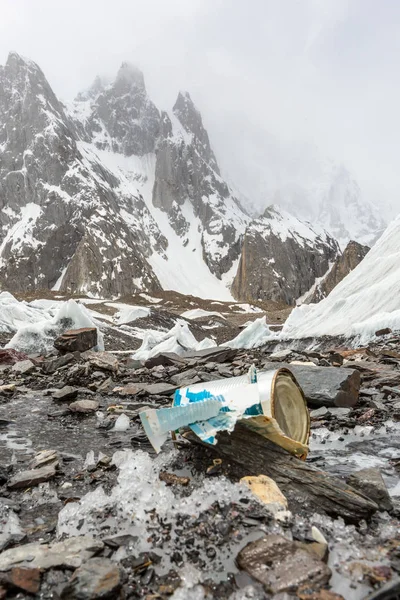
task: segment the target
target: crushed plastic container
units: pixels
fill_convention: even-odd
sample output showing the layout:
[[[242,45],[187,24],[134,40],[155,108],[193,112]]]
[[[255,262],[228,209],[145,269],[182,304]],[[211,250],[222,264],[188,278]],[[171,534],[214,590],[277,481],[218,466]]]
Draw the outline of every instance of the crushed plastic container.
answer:
[[[304,395],[292,372],[285,368],[258,372],[253,365],[247,375],[196,384],[176,390],[172,408],[150,409],[141,412],[140,416],[147,435],[157,452],[168,436],[168,432],[187,426],[203,441],[210,444],[216,444],[219,431],[232,431],[239,420],[251,429],[279,445],[300,458],[307,457],[310,425],[309,413]]]

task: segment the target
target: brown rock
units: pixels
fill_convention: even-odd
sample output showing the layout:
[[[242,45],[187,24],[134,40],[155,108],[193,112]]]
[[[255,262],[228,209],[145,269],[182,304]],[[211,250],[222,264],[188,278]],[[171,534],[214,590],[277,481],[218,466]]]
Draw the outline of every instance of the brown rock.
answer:
[[[65,332],[55,340],[54,345],[57,350],[63,354],[75,352],[75,351],[82,352],[89,350],[97,345],[97,328],[82,328],[80,329],[69,330]]]
[[[165,482],[167,486],[168,485],[179,485],[186,486],[190,483],[190,479],[189,477],[179,476],[173,473],[162,471],[159,474],[159,479]]]
[[[94,352],[90,351],[85,354],[85,357],[88,359],[91,366],[99,369],[113,372],[117,372],[119,364],[117,358],[113,354],[106,352]]]
[[[315,555],[282,536],[276,535],[269,535],[248,544],[239,552],[237,559],[238,566],[263,584],[269,592],[275,594],[297,588],[305,584],[314,585],[323,585],[328,582],[332,573],[325,563],[317,559]]]
[[[0,364],[6,364],[13,365],[17,362],[29,359],[28,358],[28,355],[22,352],[19,352],[10,348],[5,349],[0,349]]]
[[[375,332],[375,335],[378,336],[382,336],[387,335],[392,333],[392,330],[389,328],[384,328]]]
[[[11,489],[16,489],[32,487],[40,484],[49,480],[56,475],[56,470],[54,464],[48,465],[40,468],[24,471],[18,473],[11,478],[8,483],[8,487]]]
[[[98,409],[99,405],[100,404],[96,401],[92,400],[80,400],[73,402],[69,405],[69,409],[73,412],[86,413],[90,413],[94,412]]]
[[[36,594],[40,588],[41,577],[41,573],[40,569],[36,568],[27,568],[15,567],[11,570],[10,577],[10,583],[14,586],[27,592],[32,594]]]

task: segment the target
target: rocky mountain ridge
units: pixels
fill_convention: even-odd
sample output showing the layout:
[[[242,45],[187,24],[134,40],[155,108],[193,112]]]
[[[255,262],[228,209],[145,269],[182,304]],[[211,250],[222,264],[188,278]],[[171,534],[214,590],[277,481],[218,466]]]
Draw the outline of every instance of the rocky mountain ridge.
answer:
[[[0,69],[0,286],[13,291],[47,288],[71,293],[80,292],[106,297],[164,289],[174,289],[183,293],[225,299],[255,298],[246,286],[252,275],[246,271],[249,231],[258,229],[259,222],[248,215],[222,176],[200,114],[187,92],[180,92],[171,113],[160,112],[147,94],[143,74],[136,68],[124,62],[112,84],[106,85],[99,79],[69,107],[65,107],[56,97],[40,68],[33,62],[11,52],[5,66]],[[264,273],[265,261],[278,260],[303,265],[303,269],[292,269],[288,280],[276,268],[260,278],[265,284],[261,292],[262,298],[293,302],[297,293],[308,289],[339,251],[332,238],[325,231],[318,237],[309,225],[294,218],[290,223],[294,233],[275,247],[268,242],[269,230],[256,232],[263,240],[251,261],[252,273]],[[263,215],[264,222],[276,220],[276,207],[273,218]],[[236,273],[240,259],[240,276]],[[235,277],[231,292],[228,287]]]

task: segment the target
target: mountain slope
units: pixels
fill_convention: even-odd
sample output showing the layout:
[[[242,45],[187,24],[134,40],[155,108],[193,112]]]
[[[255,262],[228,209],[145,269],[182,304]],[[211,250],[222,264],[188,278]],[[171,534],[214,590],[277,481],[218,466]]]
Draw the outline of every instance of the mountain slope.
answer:
[[[332,291],[327,298],[315,305],[304,305],[293,310],[283,329],[283,336],[290,338],[298,338],[328,335],[358,335],[362,343],[372,337],[377,330],[387,327],[400,330],[400,216],[395,219],[357,267],[346,276]]]
[[[317,277],[324,275],[329,267],[329,263],[339,255],[338,243],[323,229],[297,219],[285,211],[272,205],[265,211],[263,216],[251,222],[246,231],[238,270],[232,286],[232,291],[237,299],[251,301],[270,299],[291,304],[309,289]]]
[[[261,220],[252,221],[222,176],[200,114],[187,92],[180,92],[171,113],[160,112],[148,96],[143,75],[138,69],[126,63],[122,65],[113,82],[105,85],[99,78],[67,108],[59,102],[38,66],[12,52],[0,73],[0,286],[16,291],[49,288],[66,292],[82,292],[106,297],[171,288],[183,293],[228,300],[247,296],[246,281],[253,277],[252,267],[263,268],[270,259],[298,265],[282,268],[279,298],[290,302],[310,286],[336,250],[333,242],[325,233],[320,237],[297,219],[290,220],[290,241],[282,245],[262,243],[255,249],[253,262],[248,259],[251,232],[258,231]],[[264,288],[257,294],[266,299],[276,299],[276,277],[263,271],[260,278]],[[299,243],[304,227],[314,240],[309,243]],[[231,293],[228,287],[236,273],[240,255],[242,264]],[[275,224],[284,217],[275,213]]]

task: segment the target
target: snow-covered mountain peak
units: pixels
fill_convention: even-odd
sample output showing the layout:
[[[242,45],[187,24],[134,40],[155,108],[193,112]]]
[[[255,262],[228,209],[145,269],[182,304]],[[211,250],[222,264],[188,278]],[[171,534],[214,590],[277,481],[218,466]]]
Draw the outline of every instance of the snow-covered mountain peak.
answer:
[[[134,86],[144,91],[146,90],[145,85],[144,76],[141,70],[135,65],[131,63],[127,62],[123,62],[119,69],[115,81],[115,85],[123,82],[130,87]]]

